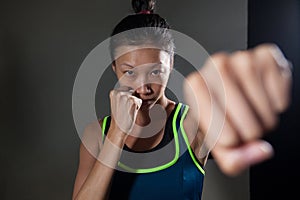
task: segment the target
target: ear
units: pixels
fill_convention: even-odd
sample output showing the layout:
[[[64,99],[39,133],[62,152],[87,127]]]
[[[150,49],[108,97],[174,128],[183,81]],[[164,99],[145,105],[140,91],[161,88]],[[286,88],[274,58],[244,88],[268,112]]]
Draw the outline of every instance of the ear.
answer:
[[[172,55],[174,54],[170,55],[170,71],[172,71],[174,66],[174,55]]]
[[[116,73],[116,68],[115,61],[113,61],[112,64],[112,68],[115,73]]]

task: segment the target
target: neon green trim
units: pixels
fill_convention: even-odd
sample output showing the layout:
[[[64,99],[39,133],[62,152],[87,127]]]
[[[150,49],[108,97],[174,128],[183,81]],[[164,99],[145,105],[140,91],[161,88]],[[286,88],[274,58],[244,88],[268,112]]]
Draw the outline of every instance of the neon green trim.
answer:
[[[173,160],[168,163],[164,164],[164,165],[152,168],[144,169],[135,169],[125,165],[124,163],[118,162],[118,165],[129,172],[138,173],[149,173],[159,171],[167,168],[175,164],[179,157],[179,148],[178,133],[176,127],[176,120],[178,116],[178,114],[182,105],[180,102],[176,109],[175,113],[173,117],[172,124],[173,131],[175,142],[175,155]]]
[[[105,135],[105,131],[107,123],[107,120],[108,116],[104,117],[102,125],[102,141],[104,142]]]
[[[183,126],[183,121],[187,113],[189,107],[186,105],[184,112],[180,121],[180,126],[181,132],[182,134],[188,149],[190,155],[194,163],[197,167],[202,173],[204,175],[205,175],[205,171],[204,170],[200,165],[196,159],[193,153],[191,148],[186,134]]]

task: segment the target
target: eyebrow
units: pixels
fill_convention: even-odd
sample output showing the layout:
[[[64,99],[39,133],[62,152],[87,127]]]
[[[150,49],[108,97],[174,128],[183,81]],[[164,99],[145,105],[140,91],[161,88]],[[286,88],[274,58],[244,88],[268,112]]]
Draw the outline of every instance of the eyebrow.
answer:
[[[124,63],[120,64],[121,67],[125,67],[126,66],[132,68],[134,68],[134,66],[130,64],[126,63]],[[153,64],[151,67],[155,67],[159,65],[162,65],[162,63],[160,62],[156,63],[150,63]]]
[[[125,66],[132,68],[133,68],[135,67],[127,63],[123,63],[119,65],[122,67]]]

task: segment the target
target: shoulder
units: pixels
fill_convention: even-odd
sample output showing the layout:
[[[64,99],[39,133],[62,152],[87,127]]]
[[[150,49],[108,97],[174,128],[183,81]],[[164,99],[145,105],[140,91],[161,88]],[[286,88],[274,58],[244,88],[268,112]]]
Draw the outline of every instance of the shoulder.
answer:
[[[98,119],[98,120],[88,123],[85,127],[83,135],[83,138],[93,135],[96,135],[101,133],[102,126],[103,120],[104,119]]]
[[[187,135],[190,142],[191,143],[194,139],[196,135],[198,132],[198,125],[197,120],[193,117],[192,112],[188,105],[184,104],[182,104],[183,110],[184,108],[183,115],[184,119],[183,120],[183,124],[182,124],[186,134]]]
[[[81,137],[81,149],[85,149],[86,150],[95,157],[98,153],[102,143],[102,127],[103,119],[98,119],[98,120],[91,122],[85,126],[83,133]]]
[[[201,130],[199,130],[199,122],[193,114],[193,110],[190,109],[189,106],[184,104],[186,107],[187,112],[186,113],[183,123],[183,127],[185,131],[187,137],[189,141],[191,148],[198,159],[203,165],[207,155],[201,155],[201,151],[203,150],[204,140],[205,136]]]

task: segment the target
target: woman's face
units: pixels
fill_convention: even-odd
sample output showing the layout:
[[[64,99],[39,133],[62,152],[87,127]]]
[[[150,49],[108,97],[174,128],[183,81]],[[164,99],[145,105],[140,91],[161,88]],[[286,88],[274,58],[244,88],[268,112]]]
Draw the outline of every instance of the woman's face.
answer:
[[[149,106],[153,105],[159,101],[164,95],[166,85],[168,81],[169,75],[173,65],[171,56],[166,52],[162,50],[154,48],[140,48],[124,54],[117,58],[113,66],[113,69],[116,74],[119,81],[120,86],[125,87],[134,91],[133,95],[143,100],[142,106]],[[123,50],[127,49],[123,46]]]

